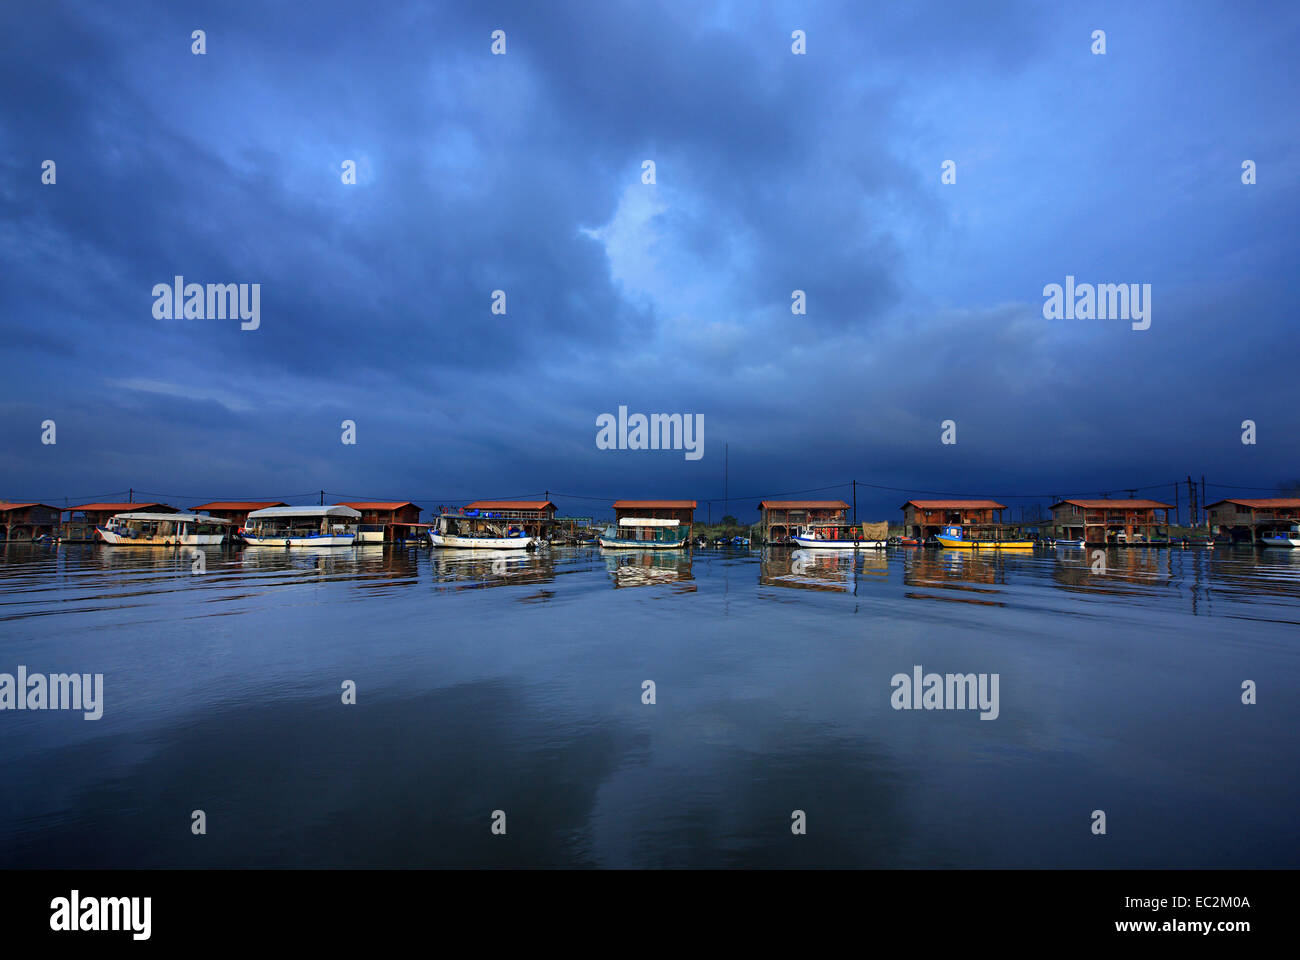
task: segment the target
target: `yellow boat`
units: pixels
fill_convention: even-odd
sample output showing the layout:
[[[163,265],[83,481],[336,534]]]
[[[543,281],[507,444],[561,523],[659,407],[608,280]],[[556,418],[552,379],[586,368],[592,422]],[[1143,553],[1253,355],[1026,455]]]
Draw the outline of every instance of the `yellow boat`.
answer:
[[[936,534],[935,539],[941,547],[953,549],[997,550],[1020,549],[1033,549],[1034,541],[1026,539],[1008,540],[975,540],[963,538],[961,527],[945,527],[942,534]]]

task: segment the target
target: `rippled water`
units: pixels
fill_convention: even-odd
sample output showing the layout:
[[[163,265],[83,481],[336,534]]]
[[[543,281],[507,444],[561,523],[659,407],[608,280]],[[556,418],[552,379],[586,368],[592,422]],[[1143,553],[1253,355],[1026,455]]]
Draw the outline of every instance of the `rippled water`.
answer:
[[[210,550],[199,575],[188,558],[165,548],[0,546],[0,672],[104,674],[103,719],[62,711],[0,711],[0,866],[610,865],[1163,866],[1300,865],[1300,703],[1300,551],[1111,550],[1106,573],[1093,573],[1082,549],[995,556],[901,549],[860,556],[779,552],[613,553],[576,548],[498,557],[375,547],[344,551]],[[929,671],[999,674],[1000,716],[987,721],[971,710],[893,710],[891,676]],[[191,834],[193,810],[206,812],[207,835]],[[1258,684],[1258,704],[1242,705],[1244,680]],[[1105,810],[1107,834],[1092,835],[1092,811]],[[793,810],[806,812],[807,835],[791,833]],[[356,683],[357,705],[342,704],[341,684]],[[506,835],[490,832],[494,810],[505,811]],[[643,680],[655,681],[656,704],[642,703]]]

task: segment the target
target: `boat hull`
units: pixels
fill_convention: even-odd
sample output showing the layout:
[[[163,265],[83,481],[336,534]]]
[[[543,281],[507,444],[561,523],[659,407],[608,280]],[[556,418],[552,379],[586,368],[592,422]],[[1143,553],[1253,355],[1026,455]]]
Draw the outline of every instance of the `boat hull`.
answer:
[[[802,537],[796,535],[790,539],[798,547],[804,549],[841,550],[868,549],[878,549],[888,547],[888,542],[884,540],[821,540]]]
[[[321,535],[305,537],[294,536],[288,537],[260,537],[244,533],[243,538],[248,545],[257,546],[289,548],[302,547],[349,547],[354,545],[356,538],[351,534],[341,534]]]
[[[600,547],[612,549],[652,549],[678,550],[683,549],[687,542],[687,536],[671,541],[636,540],[612,538],[601,536],[599,540]]]
[[[952,549],[999,550],[1010,549],[1033,549],[1034,541],[1026,540],[982,541],[936,536],[936,540],[941,547]]]
[[[430,532],[429,539],[433,546],[447,548],[485,550],[526,550],[535,540],[531,537],[485,538],[459,536]]]
[[[1300,538],[1268,537],[1263,537],[1260,542],[1266,547],[1289,548],[1300,547]]]
[[[225,534],[189,534],[158,537],[124,537],[101,526],[98,530],[101,539],[107,544],[117,546],[214,546],[222,545]]]

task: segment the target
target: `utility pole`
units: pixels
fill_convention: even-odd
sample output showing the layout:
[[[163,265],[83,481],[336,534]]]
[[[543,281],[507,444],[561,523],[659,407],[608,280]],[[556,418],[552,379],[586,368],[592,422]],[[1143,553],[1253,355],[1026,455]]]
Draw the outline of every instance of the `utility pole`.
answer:
[[[132,503],[134,502],[133,495],[133,488],[129,488],[129,495],[128,502]]]
[[[727,514],[729,507],[729,443],[724,443],[724,516]]]
[[[856,494],[856,479],[853,482],[853,494],[852,498],[853,508],[853,525],[856,529],[858,520],[857,519]]]
[[[1174,485],[1175,499],[1175,517],[1178,522],[1181,522],[1181,510],[1179,496],[1179,486],[1176,482]]]
[[[1189,491],[1189,525],[1194,526],[1198,525],[1198,512],[1197,489],[1196,485],[1190,475],[1186,479]]]
[[[1203,510],[1208,504],[1206,499],[1205,482],[1205,478],[1202,474],[1201,481],[1201,496],[1200,500]],[[1209,523],[1208,520],[1208,513],[1205,518],[1205,522],[1208,530]]]
[[[324,491],[322,489],[320,492],[320,505],[323,506],[324,495]]]

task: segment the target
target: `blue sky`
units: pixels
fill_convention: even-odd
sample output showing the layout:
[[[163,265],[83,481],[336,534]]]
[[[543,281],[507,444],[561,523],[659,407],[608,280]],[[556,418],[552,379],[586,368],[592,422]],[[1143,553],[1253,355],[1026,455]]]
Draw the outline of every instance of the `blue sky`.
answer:
[[[1299,9],[1293,4],[798,3],[410,3],[399,6],[12,2],[0,9],[0,323],[6,370],[0,381],[0,497],[53,501],[137,489],[173,500],[331,494],[435,502],[550,492],[594,498],[559,501],[564,513],[589,513],[617,497],[723,498],[725,443],[733,513],[749,517],[753,498],[859,480],[898,490],[860,490],[862,512],[890,518],[909,494],[1065,494],[1166,484],[1190,474],[1223,484],[1268,487],[1300,475],[1295,338]],[[1065,280],[1152,284],[1152,327],[1135,332],[1125,320],[1044,320],[1042,288]],[[704,415],[705,455],[596,449],[596,417],[618,410]],[[261,283],[260,329],[218,319],[155,319],[151,289],[178,274],[195,283]],[[807,291],[807,315],[790,313],[792,290]],[[507,315],[490,313],[492,290],[507,292]],[[806,31],[807,55],[791,54],[792,30]],[[1242,420],[1257,422],[1258,443],[1241,444]],[[939,443],[945,419],[957,421],[957,444]],[[356,421],[356,445],[340,443],[342,420]],[[506,55],[490,54],[494,29],[506,31]],[[191,54],[192,30],[205,30],[207,53]],[[1255,161],[1258,183],[1241,183],[1242,160]],[[40,443],[44,420],[56,421],[57,444]],[[357,163],[357,184],[341,183],[342,161]],[[40,183],[44,160],[57,162],[57,183]],[[1106,55],[1090,52],[1095,29],[1106,31]],[[956,163],[956,184],[939,182],[944,160]],[[655,161],[656,184],[641,183],[642,161]]]

